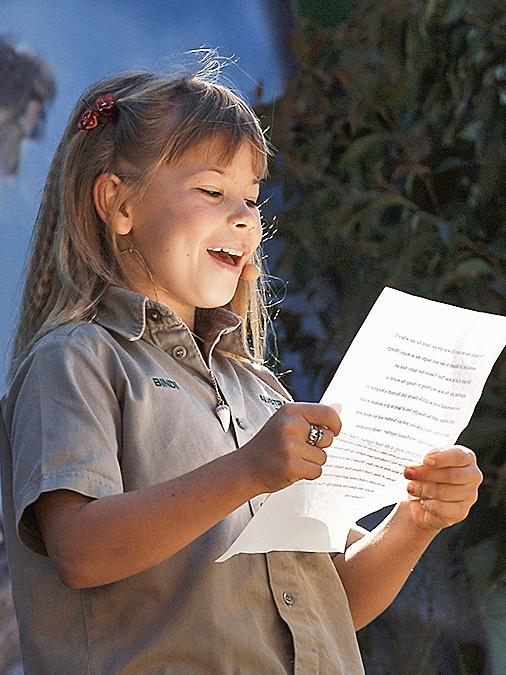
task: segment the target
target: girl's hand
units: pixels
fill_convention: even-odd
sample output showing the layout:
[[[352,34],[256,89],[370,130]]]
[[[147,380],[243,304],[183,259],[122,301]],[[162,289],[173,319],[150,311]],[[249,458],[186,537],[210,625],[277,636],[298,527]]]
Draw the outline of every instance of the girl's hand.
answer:
[[[408,493],[420,499],[409,501],[411,518],[417,526],[429,530],[438,530],[452,525],[465,519],[478,496],[478,487],[484,478],[477,465],[476,457],[473,451],[460,445],[444,450],[431,452],[426,455],[422,465],[406,467],[403,475],[410,480],[407,487]]]
[[[314,479],[320,476],[327,456],[323,448],[330,446],[334,436],[340,432],[341,424],[338,414],[334,409],[325,405],[313,403],[289,403],[281,407],[249,442],[240,449],[256,493],[275,492],[301,479]],[[324,428],[324,434],[315,446],[307,443],[311,424]]]

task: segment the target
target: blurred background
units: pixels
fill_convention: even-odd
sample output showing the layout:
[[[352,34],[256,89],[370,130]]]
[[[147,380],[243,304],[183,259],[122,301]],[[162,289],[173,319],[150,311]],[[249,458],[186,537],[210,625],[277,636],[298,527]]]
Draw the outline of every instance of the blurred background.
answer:
[[[503,0],[327,0],[245,0],[241,3],[163,0],[59,1],[2,0],[0,14],[0,391],[4,390],[8,348],[20,294],[24,259],[49,164],[72,106],[87,84],[117,70],[137,68],[168,69],[185,51],[207,46],[232,59],[223,76],[255,106],[277,152],[265,193],[266,251],[273,321],[270,362],[297,399],[318,400],[369,309],[385,285],[438,300],[486,312],[506,314],[506,7]],[[431,546],[391,608],[358,635],[368,675],[506,675],[506,359],[502,356],[493,370],[469,428],[460,440],[474,449],[486,477],[478,501],[466,522],[443,533]],[[21,673],[5,558],[0,535],[0,675]],[[385,510],[365,520],[369,528],[385,516]]]

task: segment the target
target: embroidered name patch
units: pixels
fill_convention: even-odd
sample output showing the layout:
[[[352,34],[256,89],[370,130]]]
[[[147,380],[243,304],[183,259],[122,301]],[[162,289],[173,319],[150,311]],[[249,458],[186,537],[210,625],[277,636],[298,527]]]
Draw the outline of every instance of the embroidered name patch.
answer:
[[[278,408],[285,404],[287,402],[278,399],[274,399],[270,397],[268,397],[262,394],[260,394],[260,399],[264,402],[270,405],[272,405]]]
[[[153,377],[152,380],[153,384],[157,387],[170,388],[175,389],[179,389],[179,387],[177,383],[173,380],[165,378],[157,378]]]

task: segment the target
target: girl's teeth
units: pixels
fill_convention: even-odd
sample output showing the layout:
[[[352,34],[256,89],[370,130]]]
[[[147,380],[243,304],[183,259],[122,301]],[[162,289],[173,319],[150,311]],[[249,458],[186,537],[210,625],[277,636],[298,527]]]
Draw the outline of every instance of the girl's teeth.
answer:
[[[218,251],[222,251],[235,256],[240,257],[242,256],[242,252],[229,248],[221,247],[218,247],[214,248],[210,248],[209,250],[220,252]]]

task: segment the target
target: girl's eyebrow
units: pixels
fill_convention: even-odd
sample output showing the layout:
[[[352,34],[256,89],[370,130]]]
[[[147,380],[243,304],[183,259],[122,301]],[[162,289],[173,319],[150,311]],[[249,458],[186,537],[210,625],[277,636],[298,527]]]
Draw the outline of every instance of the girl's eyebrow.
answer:
[[[203,167],[196,170],[193,175],[197,175],[201,173],[210,172],[214,172],[224,176],[227,174],[227,171],[223,169],[218,167],[213,166],[211,167]],[[252,182],[253,186],[261,183],[261,179],[255,177]]]

